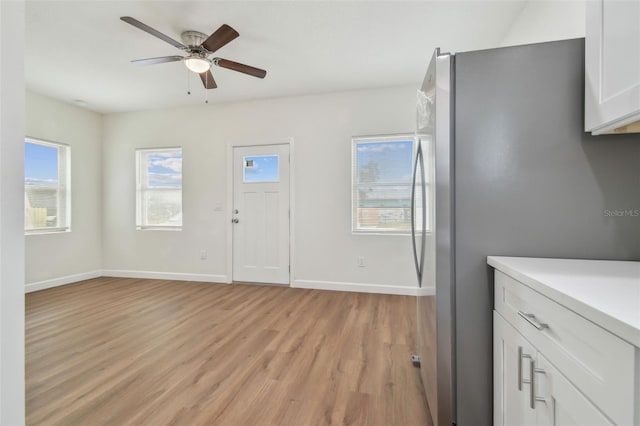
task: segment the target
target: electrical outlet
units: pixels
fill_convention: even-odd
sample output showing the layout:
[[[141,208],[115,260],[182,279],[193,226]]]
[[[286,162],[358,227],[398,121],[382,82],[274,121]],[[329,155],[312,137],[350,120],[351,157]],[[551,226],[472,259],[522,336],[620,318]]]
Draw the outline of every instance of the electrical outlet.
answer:
[[[361,256],[362,257],[358,257],[357,263],[358,267],[365,267],[365,258]]]
[[[205,250],[200,250],[200,259],[203,260],[207,259],[207,251]]]

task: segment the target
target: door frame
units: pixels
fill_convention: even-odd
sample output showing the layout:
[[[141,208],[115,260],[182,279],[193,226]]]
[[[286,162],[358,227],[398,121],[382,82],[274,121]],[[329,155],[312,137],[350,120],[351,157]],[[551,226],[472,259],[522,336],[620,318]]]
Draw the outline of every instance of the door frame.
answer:
[[[233,284],[233,226],[232,222],[233,216],[234,187],[233,158],[234,148],[271,145],[289,145],[289,209],[290,213],[289,222],[289,262],[290,266],[289,277],[289,287],[291,287],[295,276],[295,253],[294,249],[295,235],[295,217],[294,200],[295,192],[294,157],[294,141],[293,137],[276,139],[269,139],[262,141],[228,142],[226,147],[227,163],[226,216],[225,214],[227,240],[226,244],[227,260],[226,264],[227,276],[226,283]]]

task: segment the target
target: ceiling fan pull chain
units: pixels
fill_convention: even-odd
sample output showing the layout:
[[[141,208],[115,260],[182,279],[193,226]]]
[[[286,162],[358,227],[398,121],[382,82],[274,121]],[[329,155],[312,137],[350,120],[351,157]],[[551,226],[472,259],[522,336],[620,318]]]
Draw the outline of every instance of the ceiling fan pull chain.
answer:
[[[186,70],[187,76],[187,95],[189,95],[191,94],[190,87],[190,74],[191,74],[189,70],[188,69]]]
[[[205,83],[205,88],[208,88],[209,84],[210,73],[207,72],[205,76],[206,84]],[[209,103],[208,99],[208,95],[209,91],[207,90],[205,90],[205,104],[207,104]]]

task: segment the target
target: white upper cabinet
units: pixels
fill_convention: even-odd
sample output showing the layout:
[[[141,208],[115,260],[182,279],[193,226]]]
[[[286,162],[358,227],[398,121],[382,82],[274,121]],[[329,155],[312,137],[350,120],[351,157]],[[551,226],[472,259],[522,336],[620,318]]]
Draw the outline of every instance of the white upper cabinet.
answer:
[[[627,133],[640,132],[640,0],[590,0],[586,2],[585,87],[585,130],[594,134],[609,133]]]

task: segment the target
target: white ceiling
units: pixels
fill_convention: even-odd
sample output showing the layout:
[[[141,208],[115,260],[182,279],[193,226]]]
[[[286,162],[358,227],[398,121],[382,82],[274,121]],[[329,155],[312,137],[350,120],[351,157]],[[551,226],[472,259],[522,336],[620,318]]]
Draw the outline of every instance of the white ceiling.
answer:
[[[454,52],[498,46],[523,8],[523,1],[475,1],[346,1],[228,2],[206,1],[27,1],[25,69],[27,89],[69,102],[79,99],[87,102],[87,108],[100,112],[126,111],[204,103],[206,98],[211,103],[339,91],[344,90],[420,83],[435,47]],[[178,41],[183,30],[195,30],[210,34],[224,22],[236,29],[241,36],[216,52],[217,56],[265,69],[269,72],[264,80],[216,67],[212,69],[218,89],[205,91],[197,75],[188,73],[181,62],[138,67],[128,61],[135,59],[182,54],[178,49],[120,20],[119,16],[132,16]],[[186,95],[189,78],[192,95]]]

